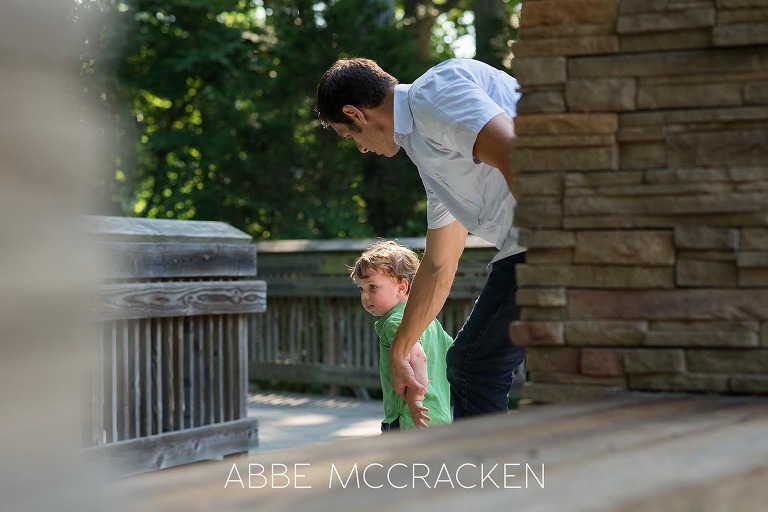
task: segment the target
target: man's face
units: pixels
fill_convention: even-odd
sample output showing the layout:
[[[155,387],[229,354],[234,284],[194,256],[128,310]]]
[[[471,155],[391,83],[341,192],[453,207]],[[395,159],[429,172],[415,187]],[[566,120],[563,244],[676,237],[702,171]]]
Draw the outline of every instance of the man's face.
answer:
[[[363,153],[373,152],[381,156],[392,157],[399,151],[400,147],[394,140],[394,131],[384,126],[370,122],[353,119],[354,125],[349,125],[341,123],[330,123],[330,125],[341,138],[350,138],[354,140],[360,152]]]

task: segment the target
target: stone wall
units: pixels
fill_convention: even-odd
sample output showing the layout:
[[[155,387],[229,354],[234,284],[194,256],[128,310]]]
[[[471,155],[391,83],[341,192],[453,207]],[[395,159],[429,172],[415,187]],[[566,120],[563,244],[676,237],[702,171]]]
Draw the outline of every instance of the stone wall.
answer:
[[[511,325],[512,339],[529,347],[530,397],[539,401],[559,401],[605,394],[611,390],[768,394],[768,0],[525,0],[513,67],[523,91],[516,126],[518,141],[514,159],[519,200],[516,219],[529,260],[519,268],[519,299],[523,319]]]

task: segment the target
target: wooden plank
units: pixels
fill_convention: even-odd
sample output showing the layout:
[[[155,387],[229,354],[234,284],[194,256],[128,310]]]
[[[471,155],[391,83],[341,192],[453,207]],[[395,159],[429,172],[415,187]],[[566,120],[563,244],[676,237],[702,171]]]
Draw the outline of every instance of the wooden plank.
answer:
[[[238,357],[238,374],[239,392],[238,401],[239,407],[237,419],[247,418],[248,384],[249,386],[248,367],[248,324],[247,315],[238,315],[238,337],[237,341]]]
[[[330,297],[359,298],[359,291],[348,278],[329,275],[293,277],[262,275],[262,277],[267,284],[270,297]],[[456,276],[448,298],[453,299],[476,299],[485,283],[487,277],[480,278],[476,277]]]
[[[102,275],[110,279],[139,279],[162,278],[208,277],[247,277],[256,275],[256,248],[253,244],[169,243],[102,242],[97,245],[103,260]]]
[[[335,384],[345,386],[361,386],[374,389],[380,388],[380,379],[378,369],[372,368],[361,368],[331,364],[283,364],[255,362],[251,361],[249,365],[249,375],[252,380],[274,380],[283,382],[312,384],[321,383]]]
[[[432,508],[450,510],[507,510],[512,499],[515,507],[534,512],[635,512],[655,510],[695,510],[699,512],[729,512],[737,510],[761,510],[768,497],[768,445],[764,438],[768,427],[768,400],[737,397],[703,397],[635,396],[564,406],[534,407],[515,414],[486,416],[420,432],[320,444],[295,449],[253,454],[216,463],[186,467],[120,482],[120,490],[137,498],[129,510],[150,510],[157,503],[169,511],[218,509],[235,510],[334,512],[340,510],[385,511],[428,504]],[[225,485],[234,465],[247,476],[249,462],[268,469],[274,464],[296,469],[304,477],[286,488],[268,485],[258,489],[232,482]],[[357,464],[359,485],[353,477],[346,488],[332,478],[332,464],[338,474],[347,476]],[[412,474],[427,475],[424,479],[412,478]],[[540,481],[527,473],[526,464]],[[295,490],[293,484],[306,486]]]
[[[105,353],[104,346],[105,340],[103,336],[103,325],[98,328],[94,328],[92,332],[92,365],[91,369],[92,373],[91,388],[91,434],[88,446],[98,446],[104,444],[105,412],[104,406],[105,386]]]
[[[83,230],[98,240],[142,242],[182,242],[213,243],[235,243],[248,244],[253,237],[223,222],[209,221],[175,220],[98,216],[87,216],[83,218]]]
[[[95,314],[99,320],[104,320],[187,316],[213,314],[229,314],[263,312],[266,308],[266,285],[264,281],[249,280],[245,281],[168,282],[130,283],[103,285],[96,290],[97,301],[94,305]]]
[[[215,425],[211,425],[115,443],[105,446],[86,449],[85,454],[102,463],[109,463],[117,476],[124,476],[162,469],[223,456],[246,452],[258,445],[258,419],[244,419]]]
[[[370,238],[372,239],[341,239],[319,240],[297,240],[263,241],[256,242],[259,253],[286,253],[309,252],[347,252],[360,253],[367,247],[380,239]],[[425,237],[405,237],[397,239],[400,244],[418,251],[423,251],[425,247]],[[465,249],[494,249],[493,244],[485,241],[474,235],[469,235],[465,242]]]

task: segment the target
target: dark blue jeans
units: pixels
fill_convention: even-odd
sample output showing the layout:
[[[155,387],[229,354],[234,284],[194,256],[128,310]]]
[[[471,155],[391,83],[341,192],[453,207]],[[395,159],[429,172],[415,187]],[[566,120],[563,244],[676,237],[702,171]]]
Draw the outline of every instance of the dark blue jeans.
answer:
[[[525,252],[494,262],[489,277],[470,314],[447,354],[447,375],[451,388],[451,394],[454,411],[454,420],[483,414],[507,411],[514,370],[522,363],[526,355],[525,347],[512,345],[509,335],[509,323],[520,318],[520,308],[515,304],[516,282],[515,264],[525,263]]]

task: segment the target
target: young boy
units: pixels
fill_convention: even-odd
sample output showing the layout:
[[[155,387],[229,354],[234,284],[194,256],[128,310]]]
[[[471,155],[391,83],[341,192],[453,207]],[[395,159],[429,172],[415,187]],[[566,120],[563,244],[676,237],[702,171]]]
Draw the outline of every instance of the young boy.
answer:
[[[413,277],[419,267],[419,260],[415,252],[392,241],[379,241],[369,246],[356,261],[351,269],[350,276],[360,290],[362,306],[372,315],[379,318],[375,323],[375,329],[380,341],[380,371],[385,417],[382,423],[382,431],[420,429],[428,428],[427,421],[432,425],[451,423],[450,400],[450,390],[446,375],[446,352],[453,341],[436,319],[426,329],[410,352],[410,361],[417,381],[425,383],[428,388],[426,395],[418,395],[415,390],[407,389],[405,401],[396,393],[391,383],[389,350],[402,317]]]

